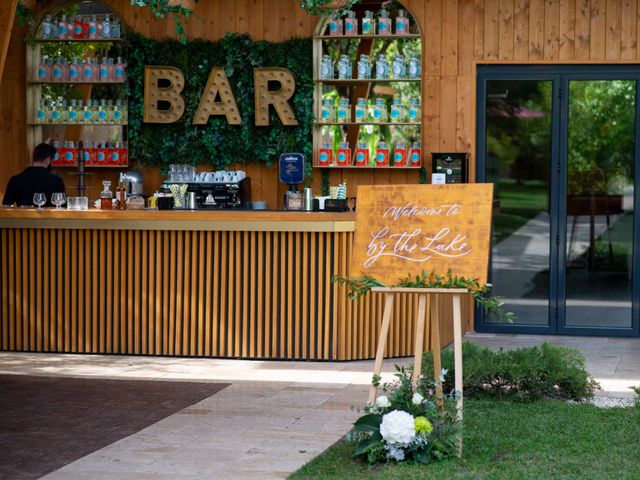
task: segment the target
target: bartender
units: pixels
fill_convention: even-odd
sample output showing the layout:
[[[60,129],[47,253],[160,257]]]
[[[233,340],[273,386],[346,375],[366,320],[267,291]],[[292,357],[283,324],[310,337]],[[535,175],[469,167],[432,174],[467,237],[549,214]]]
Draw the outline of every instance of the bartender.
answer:
[[[51,197],[53,193],[60,192],[64,193],[65,189],[63,180],[50,172],[51,163],[56,153],[56,149],[52,145],[45,143],[41,143],[34,148],[32,165],[28,167],[22,172],[14,176],[9,180],[2,203],[4,205],[8,205],[29,206],[33,205],[33,198],[35,193],[44,193],[46,198],[46,206],[51,206]]]

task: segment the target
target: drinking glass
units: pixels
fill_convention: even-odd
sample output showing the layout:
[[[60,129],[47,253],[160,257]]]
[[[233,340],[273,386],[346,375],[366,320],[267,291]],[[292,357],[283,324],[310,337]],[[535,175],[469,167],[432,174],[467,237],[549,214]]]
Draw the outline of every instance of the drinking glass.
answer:
[[[56,207],[56,209],[60,209],[62,204],[66,203],[66,196],[64,192],[56,192],[52,194],[52,202]]]
[[[33,202],[36,206],[37,204],[38,209],[41,209],[42,207],[46,202],[46,197],[44,193],[35,193],[33,197]]]

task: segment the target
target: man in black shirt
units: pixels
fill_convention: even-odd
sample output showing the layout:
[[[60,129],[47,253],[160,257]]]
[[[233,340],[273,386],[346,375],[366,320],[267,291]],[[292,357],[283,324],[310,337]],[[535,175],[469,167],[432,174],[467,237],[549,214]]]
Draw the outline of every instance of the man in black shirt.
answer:
[[[52,206],[51,201],[52,193],[59,192],[65,192],[64,184],[61,178],[49,172],[50,164],[56,153],[56,149],[51,145],[45,143],[41,143],[35,147],[33,154],[33,159],[32,166],[27,167],[24,171],[19,174],[14,176],[9,180],[2,203],[4,205],[8,205],[29,206],[33,205],[33,199],[34,193],[40,192],[45,194],[46,198],[46,202],[45,206]]]

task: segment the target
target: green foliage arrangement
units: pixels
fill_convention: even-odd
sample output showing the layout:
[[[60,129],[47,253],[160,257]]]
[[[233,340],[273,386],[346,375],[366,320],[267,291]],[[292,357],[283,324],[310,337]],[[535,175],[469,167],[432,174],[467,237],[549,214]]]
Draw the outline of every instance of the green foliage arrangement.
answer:
[[[176,32],[181,43],[186,44],[187,40],[184,29],[183,19],[187,21],[193,13],[191,9],[184,7],[181,3],[170,5],[168,0],[131,0],[131,5],[149,8],[155,17],[161,19],[165,18],[167,15],[171,15],[176,25]],[[196,4],[199,0],[195,0]]]
[[[547,398],[579,400],[592,397],[599,386],[586,369],[584,355],[578,350],[563,346],[557,346],[544,343],[538,346],[508,350],[495,351],[466,341],[463,345],[463,389],[465,398],[487,398],[517,401],[530,401]],[[446,371],[443,381],[443,389],[451,389],[454,384],[454,353],[450,350],[443,350],[441,356],[442,366]],[[423,358],[423,372],[433,372],[433,356],[431,352],[426,352]]]
[[[382,385],[384,394],[378,397],[374,403],[367,404],[364,409],[365,414],[354,423],[354,428],[347,436],[347,441],[355,443],[354,457],[360,457],[370,463],[393,460],[397,462],[411,460],[426,464],[455,454],[457,446],[462,434],[462,424],[456,420],[455,393],[438,397],[434,395],[435,387],[440,383],[422,375],[415,389],[412,384],[410,371],[403,367],[396,366],[396,381]]]
[[[335,0],[293,0],[299,3],[301,8],[310,14],[314,15],[327,16],[331,15],[338,16],[342,16],[346,11],[350,9],[361,0],[345,0],[343,3]],[[333,8],[331,4],[342,4],[336,8]]]
[[[255,42],[247,35],[228,35],[216,42],[194,40],[185,45],[175,40],[156,41],[134,34],[128,36],[125,55],[128,61],[129,99],[129,154],[144,164],[165,167],[173,163],[208,164],[214,167],[223,167],[235,162],[247,163],[257,161],[270,165],[277,155],[285,151],[300,151],[310,162],[312,155],[312,127],[314,119],[312,69],[312,43],[310,39],[295,39],[279,43],[261,41]],[[185,113],[178,122],[171,124],[143,124],[144,65],[163,65],[177,67],[184,73],[186,84],[182,94],[185,100]],[[290,69],[296,80],[296,92],[290,101],[298,122],[296,127],[284,126],[272,108],[269,127],[256,127],[254,120],[255,109],[253,69],[258,67],[282,67]],[[241,125],[229,125],[225,117],[211,117],[207,125],[193,125],[192,122],[211,70],[215,66],[224,66],[242,118]]]
[[[477,278],[470,279],[460,276],[453,275],[452,271],[448,270],[444,276],[431,271],[430,275],[423,271],[421,275],[415,277],[409,276],[390,286],[395,287],[418,288],[456,288],[467,289],[473,296],[475,301],[485,312],[494,316],[503,321],[512,323],[516,317],[512,312],[506,312],[503,307],[503,301],[497,296],[488,296],[493,285],[489,283],[482,285],[478,283]],[[375,278],[366,275],[361,277],[350,278],[333,276],[332,281],[349,289],[349,298],[353,300],[361,297],[374,287],[381,287],[386,286]]]

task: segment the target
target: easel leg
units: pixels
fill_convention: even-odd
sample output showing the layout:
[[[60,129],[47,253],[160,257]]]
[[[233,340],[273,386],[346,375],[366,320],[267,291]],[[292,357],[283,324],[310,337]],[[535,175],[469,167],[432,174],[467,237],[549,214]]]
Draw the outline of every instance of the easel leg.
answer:
[[[430,320],[431,328],[431,350],[433,354],[434,370],[434,378],[437,383],[441,370],[441,351],[440,344],[439,321],[438,308],[439,306],[438,295],[433,294],[431,302],[431,316]],[[442,397],[442,385],[436,387],[436,397]]]
[[[417,323],[415,337],[415,352],[413,372],[413,383],[414,389],[418,384],[421,373],[422,363],[422,356],[424,348],[424,336],[426,312],[427,296],[426,294],[420,294],[419,297]]]
[[[388,333],[392,311],[393,311],[394,297],[394,293],[385,293],[385,304],[379,337],[373,374],[374,377],[380,375]],[[375,399],[377,387],[372,384],[370,390],[368,402],[372,403]]]
[[[462,345],[461,322],[461,299],[459,294],[453,294],[453,319],[454,341],[454,357],[455,379],[456,409],[456,419],[461,422],[463,418],[463,376]],[[462,439],[460,436],[458,443],[458,456],[461,456],[462,450]]]

